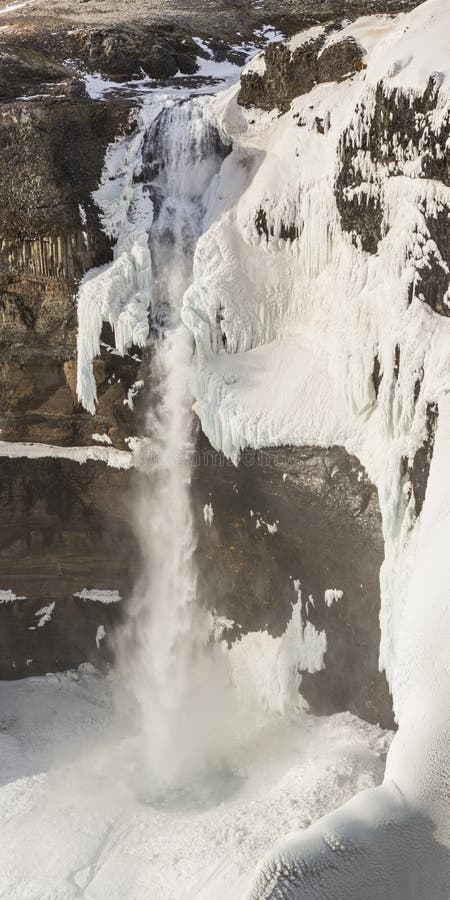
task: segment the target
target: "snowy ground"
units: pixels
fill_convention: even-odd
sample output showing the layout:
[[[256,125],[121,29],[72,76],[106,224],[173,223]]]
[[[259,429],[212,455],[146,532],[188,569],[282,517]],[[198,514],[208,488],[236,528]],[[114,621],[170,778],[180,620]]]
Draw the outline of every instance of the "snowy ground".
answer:
[[[0,897],[10,900],[71,900],[75,898],[119,900],[231,900],[240,898],[257,863],[283,834],[306,826],[350,797],[357,791],[381,782],[390,735],[347,714],[319,719],[304,715],[295,720],[272,718],[238,752],[234,772],[218,773],[204,784],[176,797],[160,798],[154,807],[133,789],[133,739],[113,713],[114,679],[82,666],[79,672],[0,683]]]

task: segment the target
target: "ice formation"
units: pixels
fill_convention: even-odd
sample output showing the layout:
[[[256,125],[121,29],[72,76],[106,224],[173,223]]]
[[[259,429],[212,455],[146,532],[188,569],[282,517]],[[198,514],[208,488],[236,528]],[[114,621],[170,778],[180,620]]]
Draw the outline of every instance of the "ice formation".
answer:
[[[286,714],[302,708],[303,702],[299,692],[301,684],[301,672],[317,672],[323,668],[327,644],[325,631],[318,632],[310,622],[303,622],[301,594],[299,590],[296,604],[292,604],[292,615],[285,632],[280,638],[274,638],[266,631],[250,632],[243,636],[232,644],[227,655],[232,674],[232,679],[240,707],[250,713]]]
[[[37,627],[40,628],[44,627],[51,619],[55,608],[55,602],[52,603],[39,609],[34,615],[38,618]]]
[[[324,601],[329,608],[333,603],[339,601],[343,596],[343,591],[335,588],[326,589],[324,593]]]
[[[237,86],[218,96],[215,109],[221,127],[234,146],[222,167],[215,205],[209,211],[210,227],[198,242],[194,264],[195,281],[185,296],[183,317],[195,336],[199,371],[196,409],[209,440],[237,462],[242,448],[283,444],[327,446],[340,444],[361,460],[378,490],[383,517],[386,556],[381,575],[382,596],[380,665],[386,669],[396,704],[403,678],[398,643],[418,525],[404,467],[425,440],[428,410],[450,387],[450,321],[436,314],[417,297],[409,302],[410,285],[417,276],[416,261],[428,265],[424,247],[430,241],[425,218],[450,205],[450,187],[422,175],[420,153],[403,160],[397,151],[402,174],[391,176],[388,163],[375,164],[367,153],[355,150],[354,164],[361,174],[360,204],[375,194],[382,196],[383,226],[377,254],[366,252],[342,230],[333,186],[343,150],[342,135],[357,146],[369,125],[380,80],[387,95],[399,86],[411,96],[426,89],[431,74],[437,70],[443,74],[435,93],[435,111],[429,127],[438,129],[448,113],[448,57],[445,36],[449,13],[440,0],[430,0],[406,17],[368,17],[346,28],[367,49],[365,70],[342,82],[316,85],[309,94],[295,98],[287,114],[249,112],[237,105]],[[411,62],[394,76],[388,75],[394,60],[411,56]],[[373,373],[376,358],[383,376],[376,395]],[[265,234],[257,227],[260,209],[265,213]],[[316,128],[317,117],[330,125],[323,133]],[[424,28],[433,58],[422,46]],[[293,240],[280,236],[290,227]]]
[[[90,270],[85,276],[78,292],[77,389],[79,399],[87,410],[94,414],[97,397],[95,380],[92,367],[94,358],[100,353],[100,339],[103,323],[108,321],[114,331],[117,350],[123,355],[131,346],[145,347],[148,335],[148,313],[151,302],[151,258],[148,243],[148,232],[153,216],[153,204],[138,177],[142,163],[142,149],[146,127],[161,108],[158,102],[142,107],[140,127],[127,139],[118,139],[108,150],[101,184],[93,196],[103,214],[102,225],[107,235],[115,242],[113,262]]]

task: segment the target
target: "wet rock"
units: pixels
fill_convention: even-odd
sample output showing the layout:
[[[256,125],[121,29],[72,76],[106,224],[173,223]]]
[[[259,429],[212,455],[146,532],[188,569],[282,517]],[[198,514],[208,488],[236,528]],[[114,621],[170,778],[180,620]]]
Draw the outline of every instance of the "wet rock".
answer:
[[[6,602],[0,593],[0,678],[11,678],[67,669],[85,661],[100,665],[111,658],[111,639],[116,625],[120,622],[123,604],[131,592],[134,577],[139,567],[139,555],[133,533],[130,499],[133,495],[133,472],[107,468],[103,463],[89,462],[81,465],[69,459],[1,459],[0,474],[0,591],[11,591],[18,599]],[[107,604],[73,596],[86,588],[118,591],[123,602]],[[100,625],[105,630],[105,640],[98,631]],[[44,610],[49,610],[48,620],[43,622]]]

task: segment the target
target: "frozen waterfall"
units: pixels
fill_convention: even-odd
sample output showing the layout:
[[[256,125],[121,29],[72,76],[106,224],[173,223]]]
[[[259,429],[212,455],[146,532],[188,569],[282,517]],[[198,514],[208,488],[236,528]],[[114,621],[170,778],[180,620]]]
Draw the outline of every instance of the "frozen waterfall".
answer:
[[[190,499],[193,431],[191,382],[193,349],[192,337],[180,319],[181,300],[191,278],[193,251],[201,230],[209,186],[220,166],[225,149],[208,115],[209,101],[204,97],[178,102],[168,101],[148,129],[143,148],[142,178],[154,206],[154,220],[149,234],[153,273],[151,317],[151,381],[147,422],[148,440],[141,454],[141,468],[147,473],[146,486],[138,503],[139,529],[144,560],[144,573],[135,591],[129,621],[124,630],[122,644],[122,669],[140,707],[143,738],[142,762],[147,775],[163,786],[179,784],[220,754],[226,723],[223,706],[217,715],[217,697],[227,695],[228,676],[223,653],[211,643],[211,616],[196,605],[195,538]]]

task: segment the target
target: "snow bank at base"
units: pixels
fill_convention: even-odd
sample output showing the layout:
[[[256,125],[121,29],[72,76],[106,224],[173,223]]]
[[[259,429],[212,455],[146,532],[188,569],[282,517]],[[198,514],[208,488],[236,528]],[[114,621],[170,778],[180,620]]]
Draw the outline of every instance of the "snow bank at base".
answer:
[[[104,678],[90,666],[64,674],[0,683],[1,728],[0,733],[0,895],[11,899],[101,900],[241,900],[255,860],[265,854],[278,836],[292,827],[301,828],[349,798],[358,788],[376,786],[382,777],[383,762],[390,735],[345,713],[329,718],[297,717],[296,723],[276,718],[239,749],[232,773],[214,772],[208,784],[178,797],[160,797],[155,806],[135,792],[133,782],[133,739],[124,723],[117,723],[112,694],[119,687],[112,675]]]

